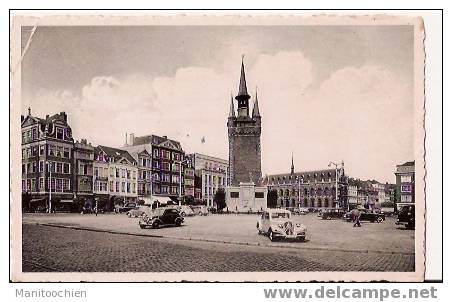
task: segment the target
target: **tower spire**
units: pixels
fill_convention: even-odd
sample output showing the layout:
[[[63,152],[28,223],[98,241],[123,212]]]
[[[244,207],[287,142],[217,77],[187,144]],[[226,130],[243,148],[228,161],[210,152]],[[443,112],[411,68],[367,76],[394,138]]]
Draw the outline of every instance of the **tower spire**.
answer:
[[[258,97],[257,86],[256,89],[255,100],[252,113],[252,117],[260,117],[259,107],[258,102]]]
[[[247,89],[246,78],[244,64],[244,60],[243,62],[244,55],[242,55],[241,74],[240,78],[238,95],[236,97],[237,101],[238,100],[241,98],[245,99],[249,99],[250,97],[248,94]]]
[[[291,174],[294,174],[294,168],[293,155],[293,151],[292,153],[291,168]]]
[[[231,93],[231,97],[230,110],[229,115],[230,119],[231,117],[235,117],[235,113],[234,104],[232,92]]]

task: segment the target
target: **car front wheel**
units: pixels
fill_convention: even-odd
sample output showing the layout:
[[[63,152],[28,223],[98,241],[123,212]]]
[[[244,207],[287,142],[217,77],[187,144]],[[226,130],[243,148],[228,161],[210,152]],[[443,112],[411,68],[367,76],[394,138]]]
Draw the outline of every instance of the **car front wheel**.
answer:
[[[269,233],[269,237],[270,241],[274,242],[276,239],[272,230],[270,228]]]
[[[157,229],[161,226],[160,225],[158,222],[154,222],[152,225],[152,228]]]
[[[181,225],[181,221],[180,220],[176,220],[175,222],[175,226],[178,227],[182,226]]]
[[[377,219],[377,223],[382,223],[383,222],[383,218],[382,217],[378,217]]]

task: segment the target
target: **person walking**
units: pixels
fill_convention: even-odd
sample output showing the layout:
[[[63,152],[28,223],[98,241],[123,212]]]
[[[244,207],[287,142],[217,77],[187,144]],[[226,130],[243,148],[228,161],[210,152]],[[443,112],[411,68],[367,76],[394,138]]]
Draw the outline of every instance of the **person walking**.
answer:
[[[360,217],[360,213],[359,210],[355,209],[352,212],[353,217],[354,219],[354,223],[353,227],[361,227]]]

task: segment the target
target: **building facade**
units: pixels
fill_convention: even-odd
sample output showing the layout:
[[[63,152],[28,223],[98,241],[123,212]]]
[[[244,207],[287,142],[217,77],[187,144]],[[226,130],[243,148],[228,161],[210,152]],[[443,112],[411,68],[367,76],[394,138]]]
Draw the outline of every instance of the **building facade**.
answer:
[[[74,142],[72,136],[72,131],[67,121],[67,116],[65,112],[61,112],[52,116],[47,115],[45,119],[32,116],[30,107],[28,109],[28,116],[21,116],[22,166],[22,201],[23,209],[29,211],[44,211],[67,210],[73,205],[73,191],[72,187],[73,177],[72,173],[73,169],[72,155]]]
[[[264,178],[264,183],[268,188],[268,190],[276,190],[278,195],[277,207],[286,208],[293,207],[316,208],[343,208],[347,207],[347,183],[343,168],[338,168],[338,200],[336,200],[336,169],[330,169],[301,172],[295,172],[292,168],[290,173],[269,175]]]
[[[227,171],[228,167],[228,161],[220,158],[196,153],[192,154],[188,155],[193,163],[195,176],[199,180],[195,183],[197,184],[195,191],[199,193],[195,196],[195,201],[205,204],[209,206],[213,206],[213,202],[216,191],[220,188],[225,188],[227,184],[227,179],[228,175]]]
[[[137,186],[138,188],[138,169],[136,160],[126,151],[120,149],[104,146],[99,146],[95,148],[95,159],[93,163],[93,182],[94,186],[93,193],[100,203],[100,207],[108,211],[113,210],[115,206],[129,202],[136,202],[138,197]]]
[[[82,139],[74,143],[73,154],[73,183],[74,199],[79,202],[83,203],[87,200],[93,200],[93,170],[94,152],[94,148],[91,143],[87,143],[87,139]]]
[[[351,209],[358,208],[359,205],[358,200],[358,188],[360,184],[359,181],[353,178],[349,178],[348,180],[347,189],[347,200],[348,208]]]
[[[237,116],[235,112],[233,99],[231,98],[230,110],[227,125],[228,129],[229,147],[229,160],[230,182],[232,186],[237,186],[242,182],[252,182],[256,185],[260,185],[262,176],[261,167],[261,117],[258,104],[257,91],[251,116],[249,110],[249,102],[250,96],[247,91],[244,65],[242,60],[240,81],[238,94],[235,98],[238,104]]]
[[[396,178],[396,202],[398,203],[402,202],[403,203],[410,203],[415,202],[415,161],[411,161],[400,165],[397,165],[395,174]]]
[[[161,198],[160,202],[168,198],[174,201],[178,201],[179,197],[185,198],[185,175],[184,170],[188,163],[185,159],[185,153],[181,146],[180,142],[169,139],[165,136],[149,135],[136,137],[131,133],[128,141],[127,139],[123,149],[132,152],[139,152],[136,150],[146,150],[151,156],[152,162],[151,166],[152,176],[152,185],[151,192],[153,197]]]

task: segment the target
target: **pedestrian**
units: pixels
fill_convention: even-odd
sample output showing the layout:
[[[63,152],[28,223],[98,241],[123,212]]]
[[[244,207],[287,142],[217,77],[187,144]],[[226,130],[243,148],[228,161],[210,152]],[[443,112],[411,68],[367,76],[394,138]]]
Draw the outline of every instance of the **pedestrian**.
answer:
[[[353,212],[354,223],[353,227],[361,227],[360,217],[360,213],[359,210],[355,209],[351,212]]]

